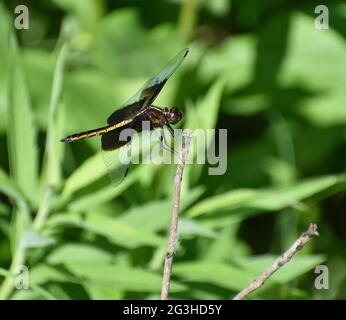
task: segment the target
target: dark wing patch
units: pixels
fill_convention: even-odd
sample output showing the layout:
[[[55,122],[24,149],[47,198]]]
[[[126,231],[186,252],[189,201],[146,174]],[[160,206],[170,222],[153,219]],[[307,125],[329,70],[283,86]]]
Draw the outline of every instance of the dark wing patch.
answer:
[[[134,117],[137,113],[139,111],[142,109],[142,106],[145,101],[145,99],[140,99],[140,100],[133,103],[115,111],[108,117],[107,122],[108,124],[112,124],[120,122],[124,120],[130,119]]]
[[[137,113],[151,105],[165,84],[167,79],[160,83],[144,89],[141,93],[140,99],[139,101],[115,111],[108,117],[107,122],[108,124],[112,124],[120,122],[124,120],[130,119],[136,116]]]
[[[142,109],[144,108],[148,108],[154,101],[164,86],[167,81],[167,79],[164,79],[163,81],[150,87],[146,88],[142,91],[141,97],[144,101],[144,106],[143,104]]]
[[[119,128],[114,130],[106,133],[102,135],[101,140],[102,146],[102,150],[108,151],[117,149],[125,145],[129,142],[130,142],[131,138],[129,136],[127,141],[120,141],[120,134],[123,129],[126,129],[126,127],[121,127]]]

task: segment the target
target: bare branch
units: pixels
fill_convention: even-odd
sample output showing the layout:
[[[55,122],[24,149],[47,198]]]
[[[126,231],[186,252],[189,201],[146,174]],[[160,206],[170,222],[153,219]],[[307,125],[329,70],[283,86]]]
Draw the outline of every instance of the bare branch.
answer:
[[[274,262],[269,268],[262,273],[259,277],[254,280],[244,289],[235,296],[232,300],[240,300],[242,299],[263,285],[266,280],[275,272],[285,264],[290,261],[293,256],[297,251],[301,250],[306,243],[311,240],[313,236],[317,236],[318,234],[317,229],[317,225],[310,223],[308,230],[303,233],[292,245],[289,249],[278,258]]]
[[[180,201],[181,185],[184,168],[188,155],[191,138],[190,133],[184,132],[182,138],[182,149],[181,149],[179,162],[176,173],[174,179],[174,194],[172,210],[172,216],[167,250],[165,259],[164,270],[162,285],[161,296],[161,300],[166,300],[168,297],[173,260],[174,251],[177,238],[177,230],[178,220]]]

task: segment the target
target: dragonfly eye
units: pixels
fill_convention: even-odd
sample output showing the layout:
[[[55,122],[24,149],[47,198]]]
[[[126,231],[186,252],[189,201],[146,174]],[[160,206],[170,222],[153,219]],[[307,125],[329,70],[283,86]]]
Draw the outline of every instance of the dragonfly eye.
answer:
[[[169,113],[168,120],[170,124],[175,124],[179,122],[182,118],[182,113],[178,108],[174,107],[172,107],[169,111]]]

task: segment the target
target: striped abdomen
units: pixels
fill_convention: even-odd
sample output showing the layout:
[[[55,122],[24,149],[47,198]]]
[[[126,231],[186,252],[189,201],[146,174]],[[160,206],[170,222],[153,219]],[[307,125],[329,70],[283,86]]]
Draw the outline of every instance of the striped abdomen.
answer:
[[[132,119],[128,119],[119,123],[91,130],[85,131],[80,133],[74,134],[62,139],[61,142],[73,142],[81,140],[99,135],[102,135],[106,133],[114,130],[127,124],[132,121]]]

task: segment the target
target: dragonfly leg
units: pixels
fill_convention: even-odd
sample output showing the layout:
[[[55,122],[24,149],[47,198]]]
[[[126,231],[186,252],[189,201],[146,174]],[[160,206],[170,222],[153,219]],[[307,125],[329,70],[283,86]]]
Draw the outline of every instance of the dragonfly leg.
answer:
[[[165,147],[163,141],[163,136],[161,131],[160,140],[160,149],[165,149]]]
[[[171,147],[166,138],[163,127],[161,127],[161,133],[160,140],[161,146],[165,146],[166,147],[165,149],[173,153],[178,154],[178,153],[175,149]],[[172,135],[171,129],[170,131],[171,128],[173,130],[171,126],[167,127],[170,128],[169,130]],[[173,135],[172,136],[174,137],[174,131],[173,131]]]
[[[173,139],[174,137],[174,130],[168,122],[167,121],[166,125],[172,137]]]

